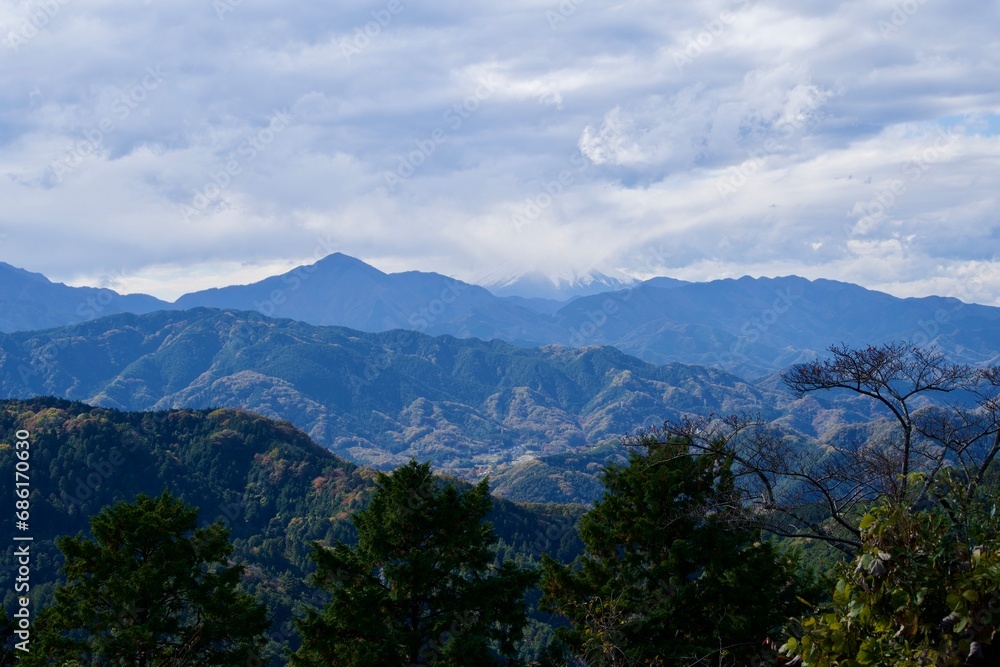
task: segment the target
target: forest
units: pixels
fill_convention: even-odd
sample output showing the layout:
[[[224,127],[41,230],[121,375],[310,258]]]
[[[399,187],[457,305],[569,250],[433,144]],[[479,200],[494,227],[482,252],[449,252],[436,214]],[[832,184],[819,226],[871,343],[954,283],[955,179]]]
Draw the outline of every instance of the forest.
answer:
[[[624,454],[601,465],[602,495],[592,504],[517,503],[492,497],[489,478],[474,484],[436,474],[430,464],[413,461],[385,473],[347,463],[317,445],[290,424],[231,409],[126,413],[53,398],[0,402],[1,476],[10,485],[21,461],[30,461],[31,483],[22,507],[31,514],[31,627],[18,621],[13,549],[3,559],[5,664],[198,665],[506,665],[571,666],[818,665],[996,665],[1000,604],[1000,475],[1000,367],[952,364],[941,353],[900,344],[860,347],[832,346],[826,359],[794,365],[782,379],[798,395],[844,391],[871,401],[883,416],[878,429],[809,450],[754,415],[701,415],[668,421],[621,438]],[[30,653],[16,648],[30,631]]]

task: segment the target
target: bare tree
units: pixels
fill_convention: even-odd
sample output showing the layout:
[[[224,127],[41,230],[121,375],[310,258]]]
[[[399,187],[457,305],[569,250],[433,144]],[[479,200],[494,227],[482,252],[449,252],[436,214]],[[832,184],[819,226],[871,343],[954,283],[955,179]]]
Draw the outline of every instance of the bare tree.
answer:
[[[732,461],[731,471],[736,475],[741,493],[728,514],[733,520],[758,526],[776,535],[822,540],[847,553],[853,553],[860,545],[860,534],[851,518],[851,511],[857,503],[877,494],[867,478],[854,479],[859,467],[851,457],[803,446],[772,426],[759,419],[740,416],[718,417],[711,415],[667,422],[660,428],[655,428],[625,441],[627,445],[636,444],[638,436],[685,442],[692,450],[707,453],[725,450]]]
[[[908,346],[901,343],[891,343],[854,350],[843,345],[831,347],[832,359],[796,365],[785,377],[786,384],[800,394],[820,390],[845,389],[876,400],[888,410],[898,425],[897,437],[867,448],[883,458],[894,479],[886,479],[890,498],[915,504],[924,501],[942,469],[958,473],[970,493],[980,483],[1000,448],[1000,394],[1000,366],[980,367],[949,363],[941,352]],[[927,403],[928,395],[955,395],[959,400]],[[919,489],[910,489],[912,471],[923,473]]]
[[[663,438],[681,438],[694,449],[708,452],[723,446],[730,454],[741,483],[744,517],[775,534],[820,539],[850,554],[860,545],[859,514],[871,502],[883,498],[913,506],[934,499],[952,513],[953,493],[941,493],[943,479],[960,486],[964,498],[971,499],[1000,452],[1000,366],[982,368],[949,363],[940,352],[893,343],[861,348],[831,346],[831,358],[795,365],[784,377],[786,384],[799,395],[822,390],[844,390],[873,399],[887,411],[885,422],[875,424],[878,433],[859,442],[815,444],[812,448],[759,419],[702,417],[667,423],[652,432]]]
[[[918,398],[929,393],[949,393],[973,387],[978,375],[977,369],[971,366],[947,363],[942,353],[909,347],[899,342],[855,350],[844,345],[830,347],[832,359],[796,365],[785,377],[786,385],[800,394],[820,390],[845,389],[874,399],[887,408],[900,427],[900,443],[889,443],[894,452],[880,453],[894,458],[898,466],[899,483],[893,491],[899,500],[907,494],[909,473],[913,470],[926,468],[928,464],[940,468],[942,456],[938,448],[925,442],[918,445],[916,436],[921,432],[914,415]]]

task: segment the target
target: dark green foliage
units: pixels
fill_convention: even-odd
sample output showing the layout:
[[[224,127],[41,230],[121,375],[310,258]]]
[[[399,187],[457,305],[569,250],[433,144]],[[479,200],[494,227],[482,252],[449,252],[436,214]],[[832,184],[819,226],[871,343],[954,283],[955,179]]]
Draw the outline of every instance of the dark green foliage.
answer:
[[[593,665],[691,665],[702,659],[708,664],[745,664],[787,617],[801,607],[795,596],[800,585],[793,559],[782,555],[768,542],[762,542],[738,523],[732,509],[738,501],[728,459],[722,450],[695,457],[684,442],[661,443],[651,436],[640,439],[626,466],[610,464],[604,474],[606,494],[581,521],[581,533],[587,552],[574,567],[565,567],[546,559],[543,578],[544,604],[567,617],[572,625],[562,635],[572,652]]]
[[[102,511],[90,520],[94,539],[79,535],[57,540],[64,555],[66,584],[56,588],[55,603],[38,616],[31,653],[19,658],[19,665],[48,664],[50,660],[91,665],[145,666],[161,665],[192,666],[213,665],[237,667],[261,662],[268,622],[265,607],[237,588],[244,567],[228,562],[233,550],[221,522],[197,529],[197,511],[165,493],[154,500],[142,494],[132,503],[119,503]]]
[[[0,489],[12,490],[14,458],[8,448],[21,427],[31,432],[31,526],[35,539],[32,550],[32,604],[35,611],[51,603],[63,559],[54,538],[87,530],[89,518],[107,506],[143,493],[154,497],[167,489],[188,504],[198,508],[203,522],[222,521],[231,533],[235,560],[249,566],[241,586],[267,605],[274,623],[270,631],[269,664],[277,665],[286,648],[296,649],[299,640],[292,619],[298,605],[323,603],[319,593],[307,583],[313,568],[311,542],[353,542],[356,532],[348,519],[370,499],[375,472],[350,464],[322,449],[292,425],[237,410],[168,411],[153,413],[126,413],[48,398],[0,402]],[[534,563],[544,551],[567,563],[582,550],[574,527],[581,510],[547,505],[524,507],[496,499],[490,518],[502,543],[502,557],[526,564]],[[8,613],[14,610],[12,550],[0,551],[0,586]],[[0,526],[11,531],[12,512],[0,517]]]
[[[75,533],[85,527],[86,518],[103,507],[143,492],[152,495],[171,488],[182,500],[202,509],[202,517],[209,521],[221,519],[231,528],[236,560],[250,565],[243,587],[269,606],[273,617],[271,657],[280,655],[282,646],[297,647],[297,634],[291,621],[296,600],[315,605],[323,602],[304,582],[312,568],[309,545],[312,541],[353,542],[356,534],[347,519],[370,498],[370,472],[343,462],[317,446],[293,427],[236,410],[194,411],[130,414],[51,399],[0,402],[0,435],[9,442],[15,429],[26,428],[33,434],[33,526],[37,526],[33,586],[36,609],[50,601],[61,557],[52,540],[55,535]],[[575,527],[581,508],[549,505],[519,506],[497,500],[490,516],[497,533],[497,558],[531,567],[544,552],[565,563],[582,551]],[[522,656],[534,656],[552,633],[543,616],[533,614]],[[0,457],[0,476],[11,480],[12,456]],[[0,573],[13,571],[6,565]]]
[[[347,519],[366,499],[373,475],[328,453],[292,426],[236,410],[124,413],[53,399],[0,402],[0,443],[11,443],[16,429],[27,429],[31,435],[31,523],[34,539],[32,551],[32,604],[35,611],[51,603],[54,584],[60,581],[63,559],[54,538],[88,529],[88,520],[103,508],[143,493],[154,497],[168,488],[177,498],[199,509],[203,523],[222,522],[230,530],[235,560],[249,565],[241,586],[268,606],[274,623],[269,634],[273,641],[268,655],[277,656],[297,639],[292,620],[295,605],[312,594],[306,580],[312,569],[310,541],[350,539],[354,532]],[[7,611],[14,610],[11,553],[0,553],[0,579]],[[14,457],[7,453],[0,457],[0,481],[13,482]],[[11,514],[1,520],[10,527]]]
[[[16,652],[14,646],[16,639],[13,633],[15,629],[10,617],[4,609],[0,609],[0,667],[7,667],[16,664],[15,657]]]
[[[1000,658],[997,647],[1000,622],[1000,550],[997,543],[1000,527],[996,499],[971,508],[956,521],[938,509],[913,511],[904,506],[883,503],[861,519],[862,547],[855,559],[841,567],[831,603],[800,621],[798,633],[785,644],[784,653],[801,656],[807,665],[818,667],[859,667],[867,665],[924,666],[995,665]]]
[[[310,610],[299,624],[304,643],[292,660],[293,665],[388,667],[410,665],[482,666],[512,664],[526,618],[523,596],[537,576],[509,561],[494,566],[492,526],[485,521],[492,505],[486,481],[462,493],[452,483],[442,486],[432,475],[429,464],[411,463],[396,470],[391,476],[380,473],[370,505],[353,516],[358,535],[357,545],[315,546],[316,584],[332,593],[332,601],[320,611]]]
[[[488,516],[497,537],[497,553],[500,560],[514,560],[523,564],[537,565],[543,553],[561,562],[568,563],[583,553],[583,545],[579,538],[578,523],[586,508],[580,505],[565,505],[553,503],[535,503],[517,504],[495,498],[493,512]]]

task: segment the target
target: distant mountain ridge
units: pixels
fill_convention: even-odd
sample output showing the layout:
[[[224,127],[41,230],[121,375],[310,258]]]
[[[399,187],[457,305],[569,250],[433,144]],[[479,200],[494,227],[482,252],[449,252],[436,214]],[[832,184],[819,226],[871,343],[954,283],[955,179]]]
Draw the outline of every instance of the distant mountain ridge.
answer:
[[[76,323],[107,314],[201,307],[243,310],[320,325],[344,326],[372,333],[402,328],[428,334],[504,341],[524,347],[554,344],[572,347],[608,344],[651,363],[681,362],[718,367],[748,378],[762,377],[823,353],[829,345],[842,342],[858,346],[902,339],[920,346],[935,345],[956,362],[994,363],[1000,359],[1000,308],[970,304],[943,297],[902,299],[847,283],[791,277],[727,279],[695,284],[660,276],[625,288],[563,300],[494,295],[487,289],[438,274],[412,271],[388,274],[346,254],[334,253],[315,263],[252,284],[211,289],[184,295],[172,304],[142,295],[120,296],[110,290],[68,287],[7,265],[0,266],[0,331],[33,330]]]
[[[86,287],[72,287],[59,283],[52,283],[42,274],[30,272],[0,261],[0,331],[37,330],[77,323],[105,315],[126,312],[141,314],[172,307],[169,303],[146,294],[122,295],[110,289]]]
[[[782,414],[775,404],[785,401],[770,390],[762,392],[724,371],[677,364],[656,367],[610,348],[519,348],[497,341],[428,336],[408,331],[365,333],[337,327],[318,327],[289,320],[262,319],[249,313],[200,309],[160,312],[143,315],[121,314],[64,328],[0,335],[0,399],[49,395],[127,411],[222,407],[247,409],[272,418],[287,419],[333,452],[359,463],[391,468],[412,458],[432,461],[435,466],[469,478],[526,455],[556,454],[616,439],[636,428],[691,413],[760,411],[774,419]]]
[[[947,297],[899,298],[848,283],[829,280],[809,280],[793,276],[777,278],[741,278],[683,285],[665,289],[645,284],[631,290],[577,299],[559,310],[555,317],[573,333],[569,343],[575,346],[590,344],[611,345],[652,363],[678,361],[719,367],[747,378],[760,377],[823,354],[832,343],[861,346],[899,340],[923,347],[934,345],[955,362],[982,364],[1000,361],[1000,308],[965,303]]]

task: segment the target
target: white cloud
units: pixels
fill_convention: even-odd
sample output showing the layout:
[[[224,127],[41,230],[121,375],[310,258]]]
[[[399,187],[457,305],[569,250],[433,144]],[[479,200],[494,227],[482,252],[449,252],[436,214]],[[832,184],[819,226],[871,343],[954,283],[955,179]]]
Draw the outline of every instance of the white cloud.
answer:
[[[943,292],[993,302],[999,293],[997,200],[1000,181],[998,3],[963,8],[928,2],[900,16],[893,2],[726,0],[697,4],[633,1],[568,3],[533,0],[484,6],[448,2],[429,7],[402,0],[397,12],[380,0],[343,7],[303,2],[230,2],[221,14],[209,3],[180,0],[170,3],[68,2],[21,40],[38,2],[7,3],[0,12],[0,201],[0,259],[66,281],[121,274],[126,285],[167,296],[311,259],[318,237],[389,270],[421,267],[471,278],[499,267],[659,271],[690,279],[791,273],[853,281],[901,294]],[[260,134],[282,110],[291,121],[265,143]],[[181,213],[201,193],[210,195],[194,217]],[[936,128],[950,128],[951,140],[935,149]],[[153,87],[148,72],[164,74]],[[234,159],[238,173],[223,174]]]

